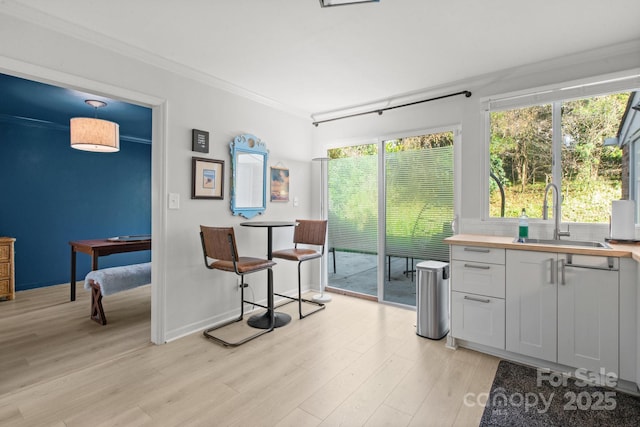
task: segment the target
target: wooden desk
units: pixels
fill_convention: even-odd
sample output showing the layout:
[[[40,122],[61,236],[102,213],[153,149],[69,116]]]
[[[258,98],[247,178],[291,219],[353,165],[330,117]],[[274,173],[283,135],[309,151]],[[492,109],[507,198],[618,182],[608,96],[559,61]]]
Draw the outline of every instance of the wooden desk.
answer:
[[[98,257],[114,254],[147,250],[151,249],[151,237],[145,240],[125,241],[113,241],[106,239],[101,239],[74,241],[70,241],[71,251],[70,301],[75,301],[76,297],[76,253],[79,252],[85,253],[91,256],[91,270],[98,270]]]

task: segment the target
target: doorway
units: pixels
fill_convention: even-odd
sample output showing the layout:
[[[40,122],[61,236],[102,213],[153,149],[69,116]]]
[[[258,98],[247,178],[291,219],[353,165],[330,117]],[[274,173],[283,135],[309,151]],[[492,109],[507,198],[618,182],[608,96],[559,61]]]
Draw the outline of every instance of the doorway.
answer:
[[[79,80],[78,76],[43,68],[36,68],[30,64],[0,56],[0,69],[4,74],[19,75],[23,78],[44,82],[66,88],[73,88],[91,93],[99,93],[112,98],[147,107],[152,109],[152,140],[151,161],[153,166],[151,170],[151,216],[153,241],[152,246],[152,260],[164,259],[165,255],[164,210],[165,202],[161,195],[166,194],[165,171],[166,158],[165,149],[165,132],[167,125],[167,105],[166,100],[149,95],[95,81],[84,79]],[[164,301],[165,278],[159,262],[152,262],[152,271],[153,283],[151,291],[151,342],[155,344],[166,343]]]
[[[399,138],[381,139],[376,143],[328,150],[328,207],[329,229],[328,290],[405,306],[416,307],[416,265],[423,260],[449,261],[449,250],[443,239],[452,235],[451,226],[454,216],[454,143],[457,133],[452,128]]]

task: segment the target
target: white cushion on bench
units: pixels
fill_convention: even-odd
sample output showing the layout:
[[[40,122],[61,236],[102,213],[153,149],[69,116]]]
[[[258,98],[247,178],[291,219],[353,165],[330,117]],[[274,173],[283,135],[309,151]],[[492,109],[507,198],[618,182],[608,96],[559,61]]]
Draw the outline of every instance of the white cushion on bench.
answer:
[[[85,277],[84,286],[85,289],[91,289],[89,282],[92,280],[99,285],[102,295],[105,296],[151,283],[151,262],[101,269],[89,272]]]

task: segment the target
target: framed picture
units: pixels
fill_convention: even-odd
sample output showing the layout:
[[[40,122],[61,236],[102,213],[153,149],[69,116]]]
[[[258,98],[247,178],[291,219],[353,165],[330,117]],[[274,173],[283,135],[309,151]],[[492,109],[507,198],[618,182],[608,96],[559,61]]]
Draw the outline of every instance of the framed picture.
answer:
[[[285,168],[277,167],[271,167],[271,185],[270,189],[271,199],[272,202],[289,202],[289,169]]]
[[[224,161],[204,158],[192,157],[192,199],[223,199]]]
[[[209,132],[201,130],[196,129],[192,129],[192,151],[205,153],[209,153]]]

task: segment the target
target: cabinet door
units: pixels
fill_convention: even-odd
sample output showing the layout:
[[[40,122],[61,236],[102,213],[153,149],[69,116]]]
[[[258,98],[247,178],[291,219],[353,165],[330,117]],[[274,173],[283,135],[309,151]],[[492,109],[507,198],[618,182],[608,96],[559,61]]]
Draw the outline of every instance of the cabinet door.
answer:
[[[459,292],[452,292],[452,301],[451,336],[457,338],[502,349],[504,349],[505,315],[504,300],[497,298],[481,296]]]
[[[552,253],[512,250],[507,250],[506,257],[506,295],[505,299],[506,321],[506,350],[550,361],[557,361],[557,255]]]
[[[593,263],[599,258],[606,261],[603,257],[574,256],[572,265],[561,267],[564,271],[564,278],[561,270],[558,288],[558,362],[570,366],[580,367],[596,373],[603,369],[605,373],[618,373],[618,314],[619,276],[618,271],[601,270],[602,266],[594,266]]]

